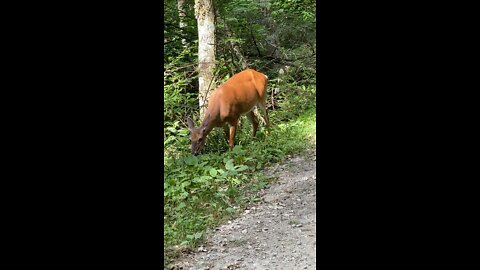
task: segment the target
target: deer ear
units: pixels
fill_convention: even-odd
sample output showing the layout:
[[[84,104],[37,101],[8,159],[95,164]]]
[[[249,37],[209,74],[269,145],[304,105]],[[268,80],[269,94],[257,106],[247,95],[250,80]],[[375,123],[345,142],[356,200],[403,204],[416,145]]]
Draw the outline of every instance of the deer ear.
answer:
[[[188,117],[187,116],[187,121],[188,129],[191,130],[194,128],[194,123],[192,119]]]

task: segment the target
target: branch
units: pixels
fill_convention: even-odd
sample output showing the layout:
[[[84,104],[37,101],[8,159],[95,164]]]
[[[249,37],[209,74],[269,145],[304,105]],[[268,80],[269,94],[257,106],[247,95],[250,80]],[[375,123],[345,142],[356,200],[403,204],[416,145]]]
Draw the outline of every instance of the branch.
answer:
[[[253,29],[251,28],[249,28],[252,39],[258,53],[258,56],[261,57],[262,57],[262,55],[256,42],[256,40],[253,34]]]

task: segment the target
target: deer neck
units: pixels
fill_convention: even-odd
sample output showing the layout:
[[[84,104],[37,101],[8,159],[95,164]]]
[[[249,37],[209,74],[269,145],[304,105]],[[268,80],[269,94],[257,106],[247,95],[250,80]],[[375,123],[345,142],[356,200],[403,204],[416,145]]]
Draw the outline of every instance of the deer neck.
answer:
[[[209,111],[207,111],[205,115],[205,117],[203,121],[202,120],[201,128],[205,128],[205,135],[209,134],[211,131],[216,125],[216,121],[214,115]]]

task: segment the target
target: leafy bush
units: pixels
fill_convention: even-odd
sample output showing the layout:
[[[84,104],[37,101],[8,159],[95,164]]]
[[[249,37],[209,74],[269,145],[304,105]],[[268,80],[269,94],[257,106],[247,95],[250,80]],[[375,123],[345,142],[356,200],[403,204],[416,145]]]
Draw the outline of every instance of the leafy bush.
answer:
[[[231,151],[220,152],[215,149],[206,149],[206,154],[195,156],[185,153],[175,157],[170,157],[165,160],[164,185],[164,232],[166,252],[171,253],[175,246],[194,247],[203,239],[205,228],[218,223],[236,214],[238,208],[242,208],[246,203],[257,200],[254,195],[249,195],[248,190],[257,190],[265,186],[269,179],[259,172],[267,165],[284,159],[286,155],[307,149],[309,145],[308,135],[315,134],[315,111],[308,111],[296,121],[277,125],[268,135],[264,134],[262,139],[241,139],[239,144]],[[243,128],[240,136],[250,136],[246,128]]]

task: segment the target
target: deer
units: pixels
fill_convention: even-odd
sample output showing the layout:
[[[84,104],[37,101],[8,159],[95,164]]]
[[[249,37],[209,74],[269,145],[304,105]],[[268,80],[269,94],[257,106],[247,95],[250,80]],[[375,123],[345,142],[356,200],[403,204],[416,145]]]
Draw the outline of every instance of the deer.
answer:
[[[258,127],[258,122],[253,111],[256,106],[262,111],[267,129],[270,130],[270,124],[267,110],[266,109],[267,87],[268,77],[262,73],[252,69],[247,69],[236,74],[215,89],[212,93],[209,99],[207,108],[204,114],[204,118],[200,126],[196,128],[192,119],[187,116],[187,123],[190,134],[192,155],[197,155],[201,152],[205,143],[207,135],[211,132],[214,127],[223,127],[231,151],[233,149],[236,130],[241,115],[246,114],[253,127],[252,137],[255,137]]]

